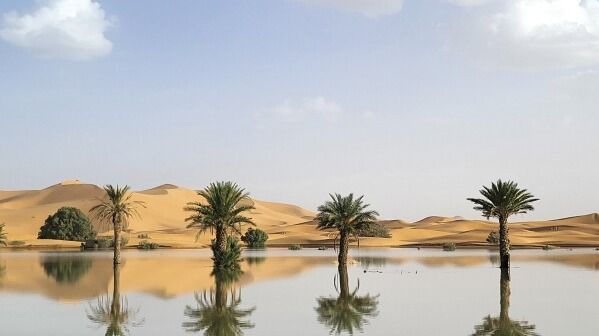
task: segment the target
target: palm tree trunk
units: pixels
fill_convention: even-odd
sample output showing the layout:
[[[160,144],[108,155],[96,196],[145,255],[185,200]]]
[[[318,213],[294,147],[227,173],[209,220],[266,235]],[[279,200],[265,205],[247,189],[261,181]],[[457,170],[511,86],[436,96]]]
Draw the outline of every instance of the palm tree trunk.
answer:
[[[503,269],[510,269],[510,246],[509,233],[507,221],[507,218],[501,217],[499,219],[500,230],[499,228],[500,242],[500,267]]]
[[[216,240],[217,252],[218,250],[221,254],[222,253],[226,251],[226,243],[227,237],[226,230],[224,227],[220,227],[216,229]]]
[[[121,224],[119,219],[114,217],[113,221],[114,235],[114,248],[113,246],[114,256],[113,261],[115,265],[116,265],[120,264],[121,260],[120,260],[121,238]]]
[[[504,322],[509,321],[509,317],[510,295],[511,294],[510,287],[510,278],[509,269],[501,269],[500,288],[500,321]]]
[[[349,241],[349,236],[346,231],[341,231],[339,247],[338,263],[340,268],[346,266],[347,264],[348,249]]]

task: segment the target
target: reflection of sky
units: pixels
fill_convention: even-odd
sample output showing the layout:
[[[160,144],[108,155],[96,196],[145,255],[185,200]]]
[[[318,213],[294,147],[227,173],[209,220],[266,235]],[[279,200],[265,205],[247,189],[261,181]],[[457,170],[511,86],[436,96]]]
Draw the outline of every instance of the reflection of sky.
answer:
[[[359,294],[379,295],[379,315],[364,327],[365,335],[469,335],[486,315],[499,315],[499,270],[490,265],[489,252],[477,250],[446,252],[436,250],[388,249],[384,250],[362,249],[349,252],[353,256],[388,257],[385,266],[370,266],[369,270],[381,271],[364,273],[364,267],[356,263],[349,268],[350,290],[356,287],[359,278],[360,285]],[[531,261],[531,257],[555,259],[555,255],[577,258],[589,258],[595,251],[514,251],[511,287],[510,318],[517,320],[525,320],[537,326],[538,333],[545,335],[589,334],[599,332],[599,325],[595,324],[596,300],[599,296],[599,272],[553,262]],[[259,280],[243,287],[241,308],[257,307],[249,319],[256,327],[247,331],[245,335],[326,335],[327,329],[318,323],[315,308],[317,298],[323,296],[337,296],[333,281],[337,271],[332,260],[293,276],[273,277],[264,276]],[[0,294],[0,318],[4,331],[10,331],[10,335],[32,335],[42,333],[49,335],[103,335],[103,329],[95,329],[85,316],[88,301],[77,303],[60,302],[29,293],[4,293]],[[184,335],[181,325],[185,319],[183,312],[185,305],[195,305],[192,292],[168,299],[137,292],[122,293],[127,297],[131,308],[140,308],[139,316],[146,321],[142,327],[130,329],[133,335]],[[440,266],[422,265],[419,260],[434,258],[461,260],[468,257],[484,261],[467,267],[457,267],[448,262]],[[334,251],[306,250],[296,252],[284,250],[269,250],[271,258],[304,254],[310,258],[333,255]],[[167,251],[160,254],[171,254],[172,258],[189,258],[195,252],[183,251]],[[3,255],[3,259],[19,256]]]

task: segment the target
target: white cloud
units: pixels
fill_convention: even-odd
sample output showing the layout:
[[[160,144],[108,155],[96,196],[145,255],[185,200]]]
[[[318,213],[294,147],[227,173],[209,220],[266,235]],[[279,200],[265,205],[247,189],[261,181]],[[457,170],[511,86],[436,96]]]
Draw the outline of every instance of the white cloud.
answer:
[[[339,10],[352,12],[360,14],[370,18],[375,18],[383,16],[396,14],[400,12],[403,6],[404,0],[296,0],[309,5],[327,7]]]
[[[471,7],[480,6],[490,1],[488,0],[447,0],[451,3],[458,6],[465,7]]]
[[[466,49],[480,48],[484,57],[491,57],[501,62],[512,66],[536,69],[551,67],[566,68],[599,63],[599,0],[496,0],[485,6],[480,6],[474,11],[475,19],[470,21],[459,34]],[[462,3],[467,0],[454,0]]]
[[[304,98],[300,104],[293,104],[290,102],[286,102],[272,109],[272,116],[280,120],[290,122],[296,122],[314,118],[326,120],[332,122],[337,122],[343,113],[343,109],[335,102],[322,97]]]
[[[45,5],[28,14],[20,14],[13,12],[4,15],[2,26],[0,30],[0,38],[16,46],[29,50],[35,54],[42,57],[76,60],[86,60],[107,55],[111,52],[112,44],[105,36],[105,32],[111,25],[99,3],[91,0],[49,0]]]

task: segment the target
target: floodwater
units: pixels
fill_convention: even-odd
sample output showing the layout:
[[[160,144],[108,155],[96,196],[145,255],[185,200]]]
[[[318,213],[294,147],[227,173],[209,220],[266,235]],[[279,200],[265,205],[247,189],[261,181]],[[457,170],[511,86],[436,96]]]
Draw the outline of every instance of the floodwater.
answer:
[[[599,306],[599,252],[591,249],[527,250],[512,251],[512,269],[509,277],[499,271],[496,251],[478,250],[460,250],[449,252],[432,249],[362,249],[350,249],[351,262],[345,270],[338,269],[334,250],[305,249],[298,251],[271,249],[260,251],[245,251],[241,274],[215,277],[212,273],[209,250],[124,251],[122,267],[113,270],[110,252],[0,252],[0,318],[3,334],[12,335],[353,335],[599,335],[597,316]]]

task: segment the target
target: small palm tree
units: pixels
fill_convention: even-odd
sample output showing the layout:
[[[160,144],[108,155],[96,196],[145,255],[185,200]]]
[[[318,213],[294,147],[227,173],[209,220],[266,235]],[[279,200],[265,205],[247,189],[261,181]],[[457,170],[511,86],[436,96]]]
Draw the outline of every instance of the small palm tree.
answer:
[[[190,306],[186,306],[184,313],[186,317],[190,320],[183,323],[183,328],[188,332],[199,332],[203,331],[205,336],[242,336],[244,329],[250,329],[254,327],[252,323],[246,319],[252,314],[255,308],[245,309],[240,309],[241,299],[241,292],[229,287],[240,277],[241,270],[214,270],[213,275],[215,278],[215,286],[213,290],[205,291],[201,294],[195,292],[196,307]]]
[[[127,299],[120,296],[120,264],[114,264],[113,292],[112,299],[108,296],[102,296],[98,298],[97,304],[93,306],[90,304],[87,314],[88,319],[99,326],[106,326],[105,336],[123,336],[129,334],[129,327],[137,327],[143,324],[145,320],[136,318],[139,311],[129,308]]]
[[[5,230],[5,225],[6,224],[2,223],[0,225],[0,246],[7,246],[7,236]]]
[[[338,258],[339,268],[347,264],[347,260],[349,237],[352,236],[359,240],[359,233],[375,223],[378,212],[371,210],[366,210],[370,204],[363,204],[363,195],[355,199],[352,193],[344,197],[338,194],[334,195],[330,194],[331,200],[318,207],[317,223],[317,227],[322,230],[328,230],[333,229],[338,231],[339,243],[339,253]]]
[[[509,315],[510,295],[510,280],[509,271],[506,269],[502,269],[500,281],[500,317],[491,317],[490,315],[484,318],[482,324],[475,326],[475,331],[471,336],[535,336],[539,335],[535,332],[536,326],[530,324],[526,321],[517,321],[510,319]]]
[[[536,198],[525,189],[520,189],[517,183],[510,181],[505,182],[499,179],[496,183],[492,183],[491,188],[485,186],[479,191],[483,195],[485,199],[467,198],[476,205],[474,209],[482,212],[482,215],[488,219],[492,217],[498,218],[499,223],[500,267],[509,269],[510,265],[510,245],[508,227],[508,220],[511,215],[520,214],[524,214],[535,209],[531,204],[539,200]]]
[[[349,289],[347,267],[339,267],[339,286],[337,286],[337,279],[335,279],[335,286],[339,294],[339,297],[321,297],[317,299],[317,305],[316,310],[319,322],[323,324],[330,329],[330,334],[334,334],[339,335],[345,332],[352,336],[355,330],[362,332],[364,324],[368,324],[367,317],[377,317],[378,296],[372,296],[368,294],[363,296],[358,296],[357,293],[359,286],[351,293]]]
[[[255,208],[252,204],[244,204],[244,202],[250,201],[249,194],[245,190],[232,182],[217,182],[211,184],[205,189],[198,192],[198,195],[203,197],[206,203],[200,202],[190,202],[184,209],[194,213],[185,220],[189,223],[187,227],[199,229],[196,239],[203,233],[207,231],[215,232],[215,238],[212,245],[216,267],[222,266],[221,260],[227,249],[227,238],[229,233],[241,235],[241,225],[246,224],[255,225],[251,218],[245,216],[242,214]]]
[[[129,220],[134,217],[140,217],[138,207],[145,207],[145,203],[141,201],[133,201],[129,186],[120,187],[118,186],[106,185],[104,188],[107,197],[98,204],[90,209],[95,219],[104,224],[110,223],[114,232],[114,264],[120,264],[121,235],[121,231],[128,226]]]

